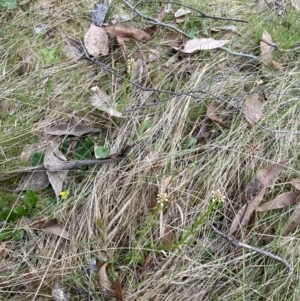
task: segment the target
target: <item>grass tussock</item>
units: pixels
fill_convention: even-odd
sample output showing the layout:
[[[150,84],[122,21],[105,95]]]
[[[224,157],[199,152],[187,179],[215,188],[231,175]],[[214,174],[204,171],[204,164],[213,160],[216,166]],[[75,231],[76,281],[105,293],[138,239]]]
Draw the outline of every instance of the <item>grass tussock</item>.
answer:
[[[89,293],[95,301],[103,298],[97,275],[89,280],[84,271],[92,258],[111,264],[107,271],[111,281],[117,272],[123,288],[124,300],[299,300],[299,289],[299,239],[297,231],[285,237],[281,236],[283,226],[294,208],[258,213],[250,226],[237,234],[237,238],[285,258],[294,267],[292,276],[279,262],[245,250],[236,249],[216,235],[207,225],[208,218],[221,230],[227,233],[234,217],[245,201],[244,190],[259,169],[285,158],[291,159],[280,178],[281,184],[291,178],[299,178],[299,48],[299,13],[286,1],[278,7],[275,1],[248,1],[233,2],[215,1],[188,2],[209,15],[246,19],[248,23],[200,18],[193,14],[179,27],[186,32],[196,32],[196,37],[204,37],[211,29],[234,24],[237,28],[237,34],[227,33],[231,41],[228,47],[236,52],[260,55],[259,44],[263,30],[268,30],[277,46],[275,59],[285,66],[285,71],[271,69],[250,59],[231,55],[221,49],[187,55],[177,55],[170,65],[165,63],[176,54],[167,45],[184,41],[183,37],[166,29],[160,28],[149,43],[126,41],[128,58],[144,60],[144,72],[139,84],[158,89],[177,91],[198,90],[193,96],[182,94],[165,101],[166,94],[159,92],[144,92],[85,60],[70,60],[63,54],[66,41],[82,38],[90,23],[91,1],[32,1],[12,11],[1,10],[0,49],[1,57],[0,130],[1,206],[13,208],[22,201],[23,193],[13,193],[22,175],[8,174],[9,171],[29,164],[21,162],[22,149],[27,145],[38,143],[41,150],[49,146],[50,140],[63,143],[63,137],[50,137],[44,132],[47,128],[75,117],[101,129],[101,137],[97,134],[89,135],[97,142],[101,141],[112,153],[117,153],[128,144],[133,146],[127,158],[118,164],[108,164],[70,172],[65,189],[71,190],[67,200],[56,200],[49,206],[39,205],[36,214],[20,219],[12,226],[26,230],[22,240],[5,240],[0,244],[0,300],[50,300],[54,283],[60,283],[69,293],[72,300],[87,300]],[[258,125],[250,129],[242,113],[245,101],[253,91],[259,78],[265,82],[263,89],[268,96],[262,105],[262,115]],[[125,118],[112,118],[103,113],[95,111],[90,104],[91,87],[96,85],[107,93],[117,108],[124,113]],[[126,76],[127,65],[117,44],[112,42],[109,56],[99,58],[101,62],[115,69],[120,74]],[[37,220],[55,218],[70,234],[69,240],[32,227]],[[208,119],[205,112],[212,101],[218,113],[230,126],[229,130]],[[159,12],[159,4],[143,2],[136,7],[145,13],[155,17]],[[211,209],[212,191],[219,189],[226,199],[220,208]],[[275,185],[268,189],[266,200],[270,200],[285,190],[285,185]],[[48,189],[38,193],[41,204],[54,193]],[[113,1],[110,14],[126,7],[119,1]],[[151,63],[147,61],[152,49],[159,49],[159,57]],[[146,26],[145,20],[136,17],[130,23],[136,26]],[[130,109],[151,104],[158,100],[163,101],[158,105],[136,110]],[[224,39],[224,32],[212,36],[217,39]],[[197,143],[188,145],[191,137],[197,138]],[[165,22],[173,20],[170,14]]]

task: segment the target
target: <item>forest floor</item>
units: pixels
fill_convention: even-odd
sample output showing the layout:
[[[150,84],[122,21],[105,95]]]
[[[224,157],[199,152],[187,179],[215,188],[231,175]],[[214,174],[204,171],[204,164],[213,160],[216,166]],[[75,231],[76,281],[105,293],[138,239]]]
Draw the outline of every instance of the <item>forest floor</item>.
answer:
[[[300,284],[298,273],[300,240],[297,229],[300,219],[298,204],[300,183],[300,117],[299,95],[300,14],[295,1],[247,1],[195,0],[171,2],[157,1],[135,1],[134,9],[124,0],[110,1],[103,28],[116,19],[122,31],[125,24],[131,24],[130,32],[108,37],[108,53],[94,58],[84,54],[87,32],[90,27],[94,1],[68,0],[21,1],[16,9],[0,9],[0,107],[0,268],[0,300],[143,300],[147,301],[230,300],[299,300]],[[226,44],[199,51],[190,50],[187,41],[194,38],[210,38]],[[65,166],[64,159],[76,164],[64,170],[50,169],[54,165]],[[134,35],[137,28],[148,35],[143,41]],[[173,15],[180,8],[186,10],[180,21]],[[77,166],[78,161],[95,160],[89,166]],[[160,21],[158,27],[146,16]],[[258,252],[249,250],[248,245],[259,248]],[[264,60],[266,48],[272,56]],[[218,230],[229,236],[220,237]]]

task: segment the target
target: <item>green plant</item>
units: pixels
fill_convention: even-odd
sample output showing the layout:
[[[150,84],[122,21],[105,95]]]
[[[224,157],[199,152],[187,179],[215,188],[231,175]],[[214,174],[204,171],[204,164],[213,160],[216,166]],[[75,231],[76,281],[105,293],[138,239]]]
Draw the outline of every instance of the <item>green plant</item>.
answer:
[[[17,8],[17,4],[16,0],[0,0],[0,7],[2,6],[4,8],[12,9]]]
[[[96,146],[94,151],[95,153],[95,157],[98,158],[102,159],[107,158],[109,154],[109,150],[106,147],[102,146]]]
[[[19,219],[23,216],[27,216],[37,203],[38,199],[36,193],[32,190],[27,190],[24,195],[23,201],[23,205],[14,206],[13,208],[5,206],[1,208],[0,215],[0,220],[5,222],[7,226],[2,228],[0,234],[0,241],[6,239],[11,238],[15,240],[19,240],[23,237],[24,231],[21,229],[15,229],[10,225]]]

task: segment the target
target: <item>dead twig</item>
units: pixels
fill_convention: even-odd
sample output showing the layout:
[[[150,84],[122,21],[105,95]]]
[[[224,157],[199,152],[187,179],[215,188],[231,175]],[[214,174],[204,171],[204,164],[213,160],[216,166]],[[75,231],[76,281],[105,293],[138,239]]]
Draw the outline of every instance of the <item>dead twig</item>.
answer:
[[[175,26],[162,22],[161,22],[154,18],[147,16],[143,14],[127,1],[126,0],[122,0],[123,4],[124,3],[138,15],[143,18],[148,20],[152,22],[151,23],[167,28],[169,28],[179,33],[187,38],[189,38],[189,37],[186,33],[179,29]]]
[[[221,49],[227,52],[228,54],[236,56],[244,57],[249,58],[253,60],[259,60],[259,57],[249,54],[241,53],[234,52],[229,49],[230,48],[222,47],[218,47]]]
[[[183,4],[177,2],[167,1],[159,1],[160,3],[173,4],[182,7],[188,8],[200,14],[200,17],[213,19],[220,20],[224,20],[237,22],[248,23],[248,21],[247,20],[232,18],[215,16],[211,16],[204,13],[200,10],[196,8],[189,5]],[[154,1],[141,1],[145,3],[150,3]]]
[[[247,244],[245,244],[232,237],[230,237],[224,233],[220,231],[215,227],[214,227],[212,223],[209,222],[208,224],[212,229],[213,231],[229,242],[236,247],[242,247],[258,253],[264,256],[266,256],[274,259],[280,262],[289,270],[289,274],[293,273],[292,272],[292,269],[288,262],[284,259],[272,253],[256,247],[251,246]]]

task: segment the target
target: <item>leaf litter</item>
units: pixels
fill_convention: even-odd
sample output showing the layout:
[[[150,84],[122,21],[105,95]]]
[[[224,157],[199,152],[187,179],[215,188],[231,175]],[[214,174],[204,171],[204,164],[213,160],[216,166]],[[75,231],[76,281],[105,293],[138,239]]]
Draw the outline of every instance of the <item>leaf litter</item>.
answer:
[[[54,145],[49,147],[45,150],[45,154],[44,165],[46,169],[50,169],[67,161],[66,157],[59,151],[58,146],[59,145]],[[59,198],[60,193],[63,189],[64,180],[65,180],[68,174],[68,170],[54,171],[46,170],[49,180],[57,198]]]
[[[84,36],[84,44],[88,53],[93,57],[97,57],[101,54],[102,55],[107,55],[109,51],[109,47],[108,38],[106,31],[104,29],[93,24],[92,23]]]
[[[97,3],[96,2],[95,7],[92,13],[92,23],[99,27],[102,26],[104,21],[109,7],[108,2],[107,0],[106,0],[102,3]]]
[[[245,117],[249,124],[253,127],[255,126],[255,125],[259,120],[261,116],[262,112],[262,106],[259,95],[257,92],[254,92],[247,98],[244,110]]]
[[[110,103],[109,96],[97,86],[95,86],[90,89],[94,92],[94,94],[90,99],[92,106],[99,110],[103,111],[107,113],[111,116],[119,117],[123,117],[122,113],[121,113],[114,108]]]
[[[224,127],[225,128],[229,129],[231,127],[226,123],[225,123],[221,117],[218,115],[216,107],[212,104],[214,103],[210,103],[210,105],[208,106],[206,114],[208,118]]]
[[[59,224],[57,220],[58,219],[53,219],[46,221],[47,220],[42,220],[34,223],[32,226],[32,228],[45,230],[45,231],[49,233],[54,234],[63,238],[68,239],[69,239],[70,234],[69,233],[66,229],[65,226]]]
[[[265,186],[268,182],[266,179],[265,181],[259,178],[257,178],[252,184],[252,191],[249,186],[247,191],[248,193],[253,192],[254,195],[250,202],[260,202],[265,192]],[[190,44],[186,43],[182,46],[185,51],[189,51],[185,53],[191,53],[197,50],[209,50],[224,46],[219,46],[219,44],[215,43],[215,45],[211,46],[206,46],[200,45],[199,46],[200,42],[197,47],[196,46],[194,51],[191,46],[185,46]],[[125,43],[122,37],[120,36],[116,36],[118,41],[123,49],[123,54],[125,58],[126,56],[126,48]],[[217,123],[221,121],[219,116],[215,113],[215,109],[210,115],[214,117],[213,118],[209,118]],[[97,26],[102,26],[102,25],[105,18],[106,17],[101,14],[101,18],[104,19],[99,21],[92,20],[95,22]],[[110,115],[115,116],[112,112],[111,109],[110,105],[108,104],[109,109],[105,109],[101,108],[100,110],[104,111],[110,114]],[[97,56],[101,53],[102,55],[101,50],[98,55],[97,52],[99,49],[94,52],[92,50],[88,52],[93,56]],[[65,161],[65,158],[58,153],[56,153],[56,155],[61,161]],[[133,38],[139,41],[145,41],[148,39],[148,35],[147,38],[142,38],[138,39],[135,37]],[[65,129],[61,129],[57,128],[51,130],[58,132],[60,131],[60,129],[62,133]],[[106,273],[106,267],[104,267],[105,276],[102,278],[107,278],[107,279],[102,282],[104,282],[108,279],[109,282],[109,280]],[[99,272],[99,278],[101,284],[101,276]],[[247,213],[247,208],[242,212]],[[272,66],[276,65],[274,61]],[[131,36],[126,36],[127,39],[127,37],[132,38]],[[122,114],[119,112],[117,112],[117,114]],[[48,154],[46,158],[49,158]],[[222,43],[225,41],[223,39]],[[107,98],[109,97],[106,94]],[[208,47],[207,49],[204,47]],[[76,133],[80,132],[80,130]],[[106,14],[107,10],[105,13]],[[220,42],[222,41],[217,41]],[[100,107],[102,106],[101,104]],[[119,117],[121,116],[116,116]],[[64,135],[66,134],[61,134]],[[47,164],[49,163],[48,161]]]
[[[148,33],[129,24],[123,23],[117,23],[111,26],[107,26],[105,29],[106,32],[116,37],[127,38],[128,38],[143,42],[150,40],[151,36]]]
[[[248,224],[254,212],[260,204],[262,200],[266,190],[267,186],[271,185],[272,183],[279,175],[285,167],[289,160],[287,159],[278,162],[280,163],[273,164],[265,168],[260,170],[257,175],[250,181],[246,188],[245,193],[246,200],[248,201],[237,213],[233,220],[230,228],[229,233],[232,234],[242,227]]]
[[[274,199],[266,203],[265,203],[257,208],[256,211],[265,211],[283,208],[291,205],[297,201],[300,195],[300,191],[294,191],[290,192],[286,192],[281,194]]]
[[[101,129],[94,128],[88,125],[84,122],[83,121],[79,122],[73,119],[72,119],[68,122],[59,124],[55,126],[49,127],[51,128],[46,129],[46,133],[50,135],[62,136],[63,135],[72,135],[78,137],[82,136],[86,134],[93,133],[101,132]]]
[[[185,21],[187,17],[187,15],[188,15],[192,13],[190,9],[187,9],[181,8],[177,10],[174,14],[175,20],[176,18],[176,23],[181,23]]]
[[[262,39],[260,43],[260,49],[261,53],[260,58],[263,64],[264,64],[269,67],[280,70],[283,70],[284,68],[281,64],[273,60],[273,56],[275,51],[275,46],[272,41],[271,35],[266,31],[264,31],[262,37]]]
[[[22,178],[20,182],[16,188],[15,189],[16,192],[24,191],[30,189],[36,191],[41,191],[50,185],[50,182],[47,174],[46,171],[33,171],[31,172],[27,172]]]
[[[104,263],[100,269],[99,274],[99,281],[101,289],[101,290],[106,297],[112,290],[112,284],[108,277],[106,269],[108,264],[106,262],[105,265]]]
[[[196,51],[216,49],[222,47],[226,44],[230,42],[230,40],[216,40],[212,38],[204,38],[198,39],[200,38],[195,38],[185,42],[183,45],[178,48],[174,46],[174,49],[178,50],[181,52],[190,54]]]

